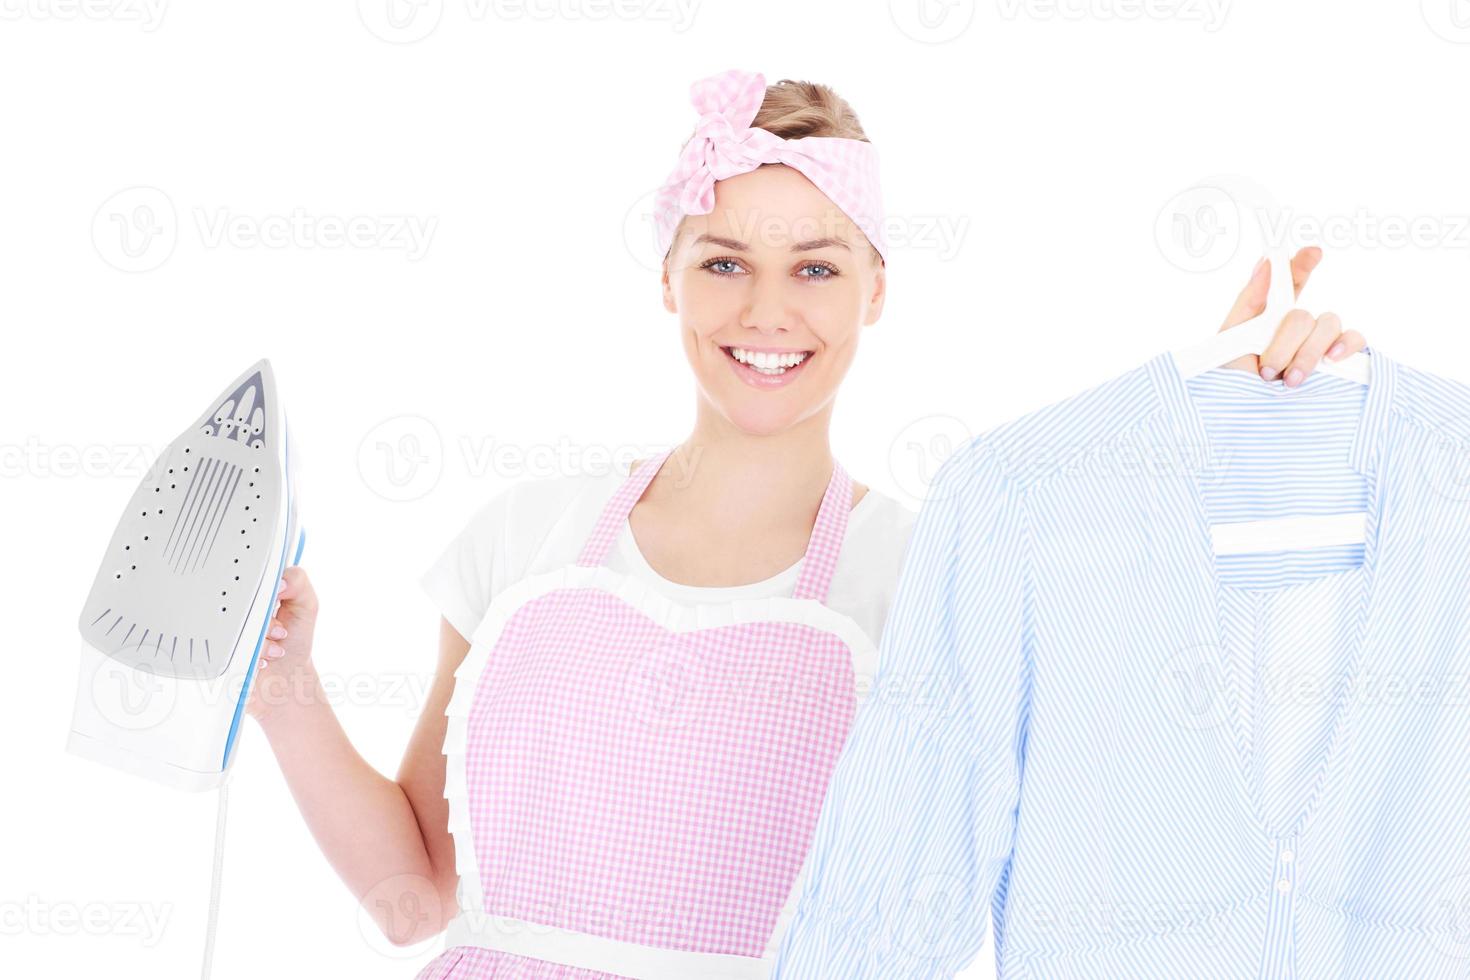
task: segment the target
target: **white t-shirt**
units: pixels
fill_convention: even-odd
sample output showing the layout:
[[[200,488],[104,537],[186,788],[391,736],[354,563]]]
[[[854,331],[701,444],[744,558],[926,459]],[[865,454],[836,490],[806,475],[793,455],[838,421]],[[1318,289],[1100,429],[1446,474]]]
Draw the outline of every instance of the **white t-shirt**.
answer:
[[[575,563],[606,504],[628,475],[620,465],[603,474],[531,478],[504,488],[478,510],[422,576],[419,583],[452,626],[468,639],[483,617],[493,597],[512,582]],[[877,648],[917,513],[900,502],[870,487],[849,514],[847,531],[829,588],[826,605],[856,621]],[[792,594],[800,570],[801,560],[773,576],[755,583],[725,587],[688,586],[663,578],[646,562],[626,521],[604,561],[608,568],[643,579],[674,599],[686,602],[716,602]]]

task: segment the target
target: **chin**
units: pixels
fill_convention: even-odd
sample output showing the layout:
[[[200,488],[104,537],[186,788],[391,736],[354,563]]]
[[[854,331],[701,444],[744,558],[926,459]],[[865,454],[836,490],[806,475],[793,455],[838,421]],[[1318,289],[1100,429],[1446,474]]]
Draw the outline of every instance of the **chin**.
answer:
[[[823,384],[827,379],[822,363],[826,352],[813,352],[797,367],[773,372],[768,365],[754,366],[738,362],[731,348],[721,347],[720,352],[721,365],[698,363],[696,367],[705,400],[730,424],[745,434],[754,436],[773,435],[792,428],[819,411],[830,395]]]
[[[771,436],[789,429],[795,422],[795,418],[751,418],[727,414],[727,419],[744,434],[750,436]]]
[[[760,436],[774,435],[794,427],[812,414],[812,406],[805,403],[794,405],[759,404],[759,399],[738,398],[714,403],[717,410],[732,425],[747,435]]]

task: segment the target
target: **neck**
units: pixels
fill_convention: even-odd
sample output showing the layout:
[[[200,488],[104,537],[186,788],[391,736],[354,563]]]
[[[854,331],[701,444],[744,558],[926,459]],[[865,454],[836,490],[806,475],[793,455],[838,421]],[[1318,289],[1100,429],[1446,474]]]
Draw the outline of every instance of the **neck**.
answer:
[[[767,435],[752,435],[736,428],[701,400],[695,428],[673,453],[649,490],[674,506],[717,516],[724,522],[756,530],[790,521],[793,506],[808,508],[813,516],[830,481],[834,462],[829,443],[830,404],[820,412],[783,431]]]

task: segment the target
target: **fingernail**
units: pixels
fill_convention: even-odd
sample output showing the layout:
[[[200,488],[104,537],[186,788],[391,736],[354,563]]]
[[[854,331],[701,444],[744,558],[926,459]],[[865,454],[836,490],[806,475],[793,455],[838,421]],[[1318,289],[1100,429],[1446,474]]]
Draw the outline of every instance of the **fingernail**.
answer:
[[[279,583],[278,592],[284,592],[288,587],[288,583],[285,577],[281,578]]]
[[[286,629],[283,627],[278,625],[271,628],[268,635],[273,639],[282,639],[286,637],[287,633]]]
[[[1277,369],[1268,365],[1263,364],[1260,369],[1260,375],[1264,380],[1269,381],[1275,380],[1279,373]]]
[[[1254,268],[1251,277],[1253,279],[1259,274],[1262,269],[1267,263],[1267,256],[1262,256],[1258,261],[1257,265]]]
[[[1287,373],[1285,379],[1286,386],[1293,387],[1299,385],[1305,376],[1304,372],[1298,367],[1292,367]]]
[[[1340,341],[1336,341],[1330,348],[1326,356],[1331,359],[1336,359],[1341,357],[1345,351],[1345,345]]]

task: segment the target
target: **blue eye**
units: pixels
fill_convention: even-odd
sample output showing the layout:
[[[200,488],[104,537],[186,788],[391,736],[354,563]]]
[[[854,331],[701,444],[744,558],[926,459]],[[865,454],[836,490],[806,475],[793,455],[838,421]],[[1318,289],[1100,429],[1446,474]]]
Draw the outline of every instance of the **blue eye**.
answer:
[[[801,264],[797,277],[812,280],[824,280],[838,277],[842,274],[828,262],[812,261]],[[698,267],[715,275],[725,277],[733,277],[740,274],[741,266],[737,259],[726,257],[707,259]]]
[[[738,264],[735,260],[728,258],[714,258],[702,263],[700,269],[706,269],[717,275],[724,276],[731,276],[735,274],[734,272],[717,270],[714,266],[735,266],[738,270]]]

